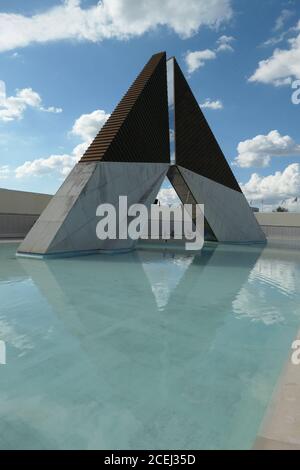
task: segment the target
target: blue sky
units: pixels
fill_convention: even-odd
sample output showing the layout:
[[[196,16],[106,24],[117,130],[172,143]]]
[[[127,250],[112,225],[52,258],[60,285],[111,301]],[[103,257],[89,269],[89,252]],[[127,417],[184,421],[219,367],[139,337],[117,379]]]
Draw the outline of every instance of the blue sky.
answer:
[[[299,205],[293,201],[300,195],[300,106],[292,103],[292,83],[300,77],[300,6],[298,1],[278,0],[214,0],[162,1],[154,0],[104,0],[102,4],[92,0],[26,0],[2,0],[0,6],[0,187],[54,193],[95,133],[105,121],[135,77],[153,53],[163,50],[170,56],[175,55],[186,76],[200,104],[207,103],[203,110],[238,180],[242,185],[247,197],[257,205],[272,206],[283,203],[291,210],[299,210]]]

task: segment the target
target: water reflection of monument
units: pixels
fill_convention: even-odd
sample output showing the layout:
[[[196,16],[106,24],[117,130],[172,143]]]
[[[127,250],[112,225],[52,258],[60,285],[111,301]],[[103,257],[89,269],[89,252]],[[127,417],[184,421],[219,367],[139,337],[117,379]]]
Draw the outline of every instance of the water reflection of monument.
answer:
[[[220,245],[215,249],[207,245],[202,252],[196,255],[145,250],[117,257],[91,257],[43,262],[13,259],[14,246],[6,259],[0,250],[0,290],[10,284],[18,296],[0,305],[0,330],[9,348],[10,367],[1,369],[0,434],[0,448],[16,440],[27,448],[75,448],[79,445],[83,448],[207,448],[250,447],[286,355],[299,324],[299,300],[294,292],[299,282],[299,269],[295,253],[264,248]],[[19,302],[23,310],[5,309],[9,302]]]
[[[99,447],[122,445],[126,427],[126,446],[142,447],[210,447],[226,447],[238,440],[236,423],[243,420],[245,400],[250,404],[257,399],[249,393],[249,386],[264,374],[263,350],[250,354],[244,354],[251,345],[251,327],[247,343],[245,329],[250,326],[236,320],[232,314],[232,304],[245,283],[261,252],[259,248],[219,246],[215,249],[207,247],[197,256],[161,252],[141,251],[115,258],[101,257],[101,270],[98,257],[85,258],[84,262],[74,259],[38,263],[30,260],[22,260],[22,265],[47,300],[66,329],[76,340],[75,361],[80,369],[83,356],[93,368],[83,374],[85,384],[81,385],[79,396],[87,407],[97,388],[97,403],[94,411],[97,416],[97,431],[104,437]],[[262,416],[257,416],[253,423],[247,423],[249,436]],[[89,428],[89,418],[82,407],[82,422]],[[73,401],[73,391],[68,389],[69,397]],[[231,278],[225,275],[230,265]],[[178,274],[169,276],[172,267]],[[74,421],[69,414],[68,425]],[[63,367],[57,363],[56,367],[59,371]],[[245,442],[245,436],[241,436],[241,442]]]
[[[44,258],[77,256],[92,253],[131,250],[136,247],[136,239],[120,236],[103,239],[97,237],[96,228],[98,222],[97,209],[99,205],[109,203],[119,212],[119,196],[128,196],[128,206],[139,203],[149,208],[154,201],[165,178],[169,179],[183,204],[205,204],[205,230],[206,240],[222,242],[265,243],[266,239],[216,139],[207,122],[174,56],[168,60],[165,51],[152,56],[110,116],[80,160],[70,173],[19,247],[17,252],[19,256]],[[172,138],[170,147],[170,131]]]

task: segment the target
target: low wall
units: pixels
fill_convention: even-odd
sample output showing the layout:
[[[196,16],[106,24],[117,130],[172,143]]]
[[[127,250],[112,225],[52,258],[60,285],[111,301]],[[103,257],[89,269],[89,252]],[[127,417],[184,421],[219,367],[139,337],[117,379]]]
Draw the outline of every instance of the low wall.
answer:
[[[52,195],[10,190],[4,189],[0,189],[0,238],[24,238],[48,204],[52,197]],[[258,222],[261,226],[267,238],[275,240],[296,240],[300,241],[300,214],[290,213],[255,213]]]
[[[300,240],[300,214],[292,213],[255,213],[257,220],[265,234],[268,239],[281,240]]]
[[[24,238],[36,221],[51,199],[51,195],[26,192],[22,191],[17,191],[4,189],[0,189],[0,238]]]

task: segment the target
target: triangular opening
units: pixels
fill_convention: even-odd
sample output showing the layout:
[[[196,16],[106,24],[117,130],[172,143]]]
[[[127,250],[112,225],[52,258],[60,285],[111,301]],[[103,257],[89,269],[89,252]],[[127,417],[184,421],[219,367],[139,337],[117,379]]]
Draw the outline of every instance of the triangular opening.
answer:
[[[198,203],[197,202],[192,193],[190,189],[184,179],[180,171],[176,165],[172,165],[169,169],[167,175],[163,183],[157,196],[157,202],[161,205],[177,206],[183,204],[190,204],[194,205]],[[204,233],[204,237],[205,241],[212,241],[217,242],[217,239],[206,218],[205,217]]]

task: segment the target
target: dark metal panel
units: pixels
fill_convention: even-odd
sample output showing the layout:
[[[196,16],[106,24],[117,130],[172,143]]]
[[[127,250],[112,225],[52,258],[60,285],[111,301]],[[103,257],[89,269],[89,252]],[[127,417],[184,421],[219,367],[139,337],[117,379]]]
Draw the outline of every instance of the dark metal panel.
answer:
[[[126,162],[147,162],[168,163],[170,159],[168,118],[167,83],[166,68],[166,53],[154,54],[118,105],[83,156],[80,162],[95,161]]]
[[[176,163],[181,166],[201,175],[237,191],[242,192],[236,179],[201,110],[178,64],[175,59],[174,69],[175,107],[175,141]]]

